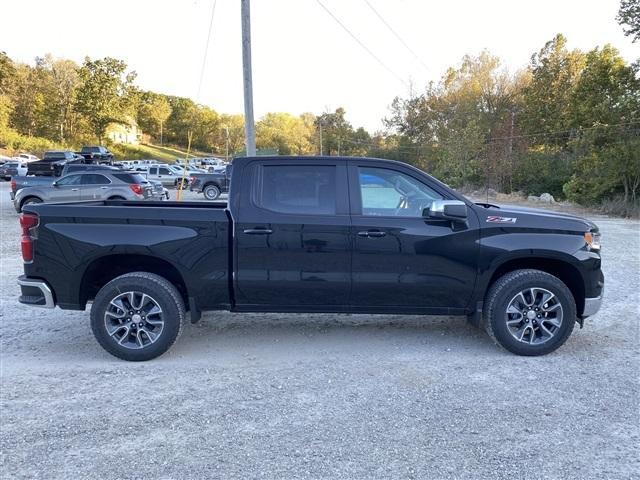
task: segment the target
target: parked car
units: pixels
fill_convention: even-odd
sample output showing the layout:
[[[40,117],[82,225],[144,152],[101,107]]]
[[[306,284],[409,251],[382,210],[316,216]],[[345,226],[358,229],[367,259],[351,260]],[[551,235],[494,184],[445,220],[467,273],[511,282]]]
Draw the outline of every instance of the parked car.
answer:
[[[80,152],[75,152],[92,163],[112,163],[114,156],[106,147],[102,146],[83,146]]]
[[[228,193],[229,190],[232,167],[229,165],[224,171],[215,173],[201,173],[191,174],[189,187],[191,191],[203,194],[205,199],[210,200],[215,200],[219,198],[222,193]]]
[[[26,164],[21,161],[15,160],[8,161],[0,166],[0,178],[5,180],[9,180],[13,177],[24,176],[26,175],[28,169]]]
[[[91,302],[91,328],[97,340],[109,353],[126,360],[145,361],[162,354],[177,340],[188,309],[192,323],[199,320],[202,310],[228,310],[240,312],[305,312],[466,315],[471,323],[484,326],[493,338],[506,349],[518,355],[544,355],[563,345],[576,325],[598,312],[604,289],[598,227],[584,218],[542,210],[474,203],[418,169],[400,162],[363,158],[317,157],[252,157],[235,159],[229,205],[182,202],[97,202],[56,205],[27,205],[21,218],[24,273],[19,279],[21,304],[82,310]]]
[[[45,152],[42,160],[35,161],[28,164],[28,175],[59,176],[61,169],[68,163],[85,163],[85,158],[71,151],[50,151]]]
[[[49,184],[23,188],[16,192],[14,200],[14,207],[18,213],[27,205],[50,202],[70,202],[84,200],[162,200],[165,195],[162,185],[153,185],[137,172],[100,170],[93,172],[82,172],[69,174]]]
[[[12,200],[13,200],[17,191],[23,188],[36,186],[48,186],[58,179],[71,173],[75,173],[87,171],[95,171],[106,170],[119,171],[123,169],[116,166],[95,164],[73,163],[65,164],[59,170],[59,175],[53,176],[26,176],[12,179],[11,183],[10,196]]]

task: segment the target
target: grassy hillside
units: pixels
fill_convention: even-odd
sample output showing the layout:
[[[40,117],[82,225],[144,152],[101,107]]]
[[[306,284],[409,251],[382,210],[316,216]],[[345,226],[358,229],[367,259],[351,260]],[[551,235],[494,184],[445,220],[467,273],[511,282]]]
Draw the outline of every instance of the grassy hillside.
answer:
[[[27,152],[40,156],[47,150],[67,150],[78,151],[82,145],[64,145],[44,138],[24,136],[10,129],[5,129],[0,132],[0,155],[12,156],[23,152]],[[187,154],[186,149],[148,144],[133,145],[117,144],[111,144],[107,147],[115,154],[117,160],[144,159],[151,159],[168,162],[172,162],[177,158],[185,158]],[[203,157],[210,156],[209,153],[195,150],[190,152],[189,156]]]
[[[112,145],[108,148],[115,154],[117,159],[121,160],[138,159],[153,159],[168,162],[172,162],[177,158],[185,158],[187,154],[186,149],[164,146],[153,145],[149,144],[131,145],[117,144],[119,145]],[[211,155],[207,153],[199,151],[191,151],[189,155],[199,157]]]

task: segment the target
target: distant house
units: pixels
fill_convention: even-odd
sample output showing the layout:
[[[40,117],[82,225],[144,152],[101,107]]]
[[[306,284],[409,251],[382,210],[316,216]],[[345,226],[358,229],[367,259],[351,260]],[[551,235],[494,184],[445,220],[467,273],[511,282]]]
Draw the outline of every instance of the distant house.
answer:
[[[114,143],[127,144],[139,144],[143,134],[134,120],[128,117],[127,123],[110,123],[106,130],[106,138]]]

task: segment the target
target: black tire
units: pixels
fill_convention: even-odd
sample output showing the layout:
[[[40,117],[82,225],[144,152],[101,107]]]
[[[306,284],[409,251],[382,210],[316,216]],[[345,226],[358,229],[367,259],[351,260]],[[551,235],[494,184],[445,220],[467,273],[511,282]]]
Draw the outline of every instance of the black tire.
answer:
[[[145,272],[134,272],[117,277],[105,285],[97,294],[91,309],[91,327],[94,335],[99,344],[109,353],[121,359],[129,361],[147,361],[162,355],[175,343],[182,331],[185,320],[185,307],[182,297],[173,284],[158,275]],[[112,330],[111,335],[108,330],[107,322],[114,322],[107,312],[108,308],[113,309],[111,301],[121,297],[128,292],[137,292],[149,296],[161,310],[163,324],[155,339],[151,342],[149,334],[141,335],[145,331],[141,329],[136,337],[135,325],[131,328],[131,322],[127,323],[126,318],[121,319],[123,323],[119,333],[115,333],[116,328],[110,323]],[[138,346],[137,337],[144,339],[151,343]],[[147,324],[144,328],[156,328]],[[127,338],[127,342],[122,342],[123,337]],[[151,319],[152,312],[147,313]],[[125,312],[126,316],[132,312]]]
[[[118,196],[114,196],[110,197],[106,200],[119,200],[123,201],[126,200],[124,197]]]
[[[184,179],[178,179],[180,180],[176,180],[175,185],[174,185],[176,189],[179,189],[184,190],[188,188],[189,184],[188,180]]]
[[[22,201],[21,206],[21,213],[23,210],[24,206],[31,204],[39,204],[44,202],[39,198],[37,197],[29,197]]]
[[[548,354],[563,345],[571,334],[577,317],[575,300],[569,288],[557,277],[542,271],[531,269],[511,271],[499,278],[490,288],[485,299],[483,316],[483,320],[486,331],[493,340],[507,350],[517,355],[530,356],[536,356]],[[528,320],[524,314],[521,321],[522,327],[519,332],[530,329],[523,340],[517,339],[512,329],[517,329],[520,324],[511,327],[507,326],[507,320],[511,323],[516,322],[510,318],[518,318],[518,313],[513,317],[509,317],[507,310],[515,298],[522,292],[532,288],[537,292],[541,290],[549,292],[555,296],[552,301],[560,304],[561,322],[558,327],[550,326],[554,331],[551,337],[545,336],[540,329],[542,321],[539,325],[534,313],[533,318]],[[543,343],[533,344],[525,342],[537,341],[533,324],[526,327],[525,322],[532,322],[536,324],[538,329],[539,341],[546,338]]]
[[[210,200],[216,200],[220,195],[220,189],[215,185],[207,185],[203,190],[203,192],[205,199]]]

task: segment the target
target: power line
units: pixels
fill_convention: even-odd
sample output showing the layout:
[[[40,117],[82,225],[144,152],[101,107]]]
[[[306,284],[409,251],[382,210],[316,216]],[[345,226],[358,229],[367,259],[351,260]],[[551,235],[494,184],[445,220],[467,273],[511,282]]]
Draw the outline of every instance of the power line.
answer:
[[[214,0],[212,7],[210,20],[208,32],[205,47],[201,68],[198,87],[196,98],[196,101],[199,101],[206,63],[209,48],[210,40],[212,34],[213,28],[214,18],[217,1],[218,0]]]
[[[484,146],[498,143],[501,141],[523,138],[535,137],[554,138],[567,133],[578,133],[591,130],[621,127],[636,125],[640,124],[640,120],[606,125],[602,125],[551,132],[545,132],[510,136],[506,137],[492,138],[484,142]],[[413,145],[400,145],[391,147],[373,142],[360,141],[343,138],[341,141],[365,147],[372,147],[382,149],[390,148],[399,151],[413,151],[417,152],[432,151],[443,147],[440,145],[425,146]],[[625,132],[631,132],[635,129],[625,129]],[[619,142],[625,142],[630,139],[623,139]],[[607,142],[610,143],[617,143],[615,142]]]
[[[427,71],[429,68],[408,44],[404,40],[395,30],[384,18],[371,4],[368,0],[363,0],[367,5],[379,19],[396,38],[412,55]]]
[[[373,58],[386,70],[397,79],[406,86],[409,87],[409,84],[392,69],[389,67],[377,56],[357,37],[347,28],[345,24],[340,21],[320,0],[316,0],[319,5],[333,18],[335,22],[339,24],[346,33],[355,41]]]

